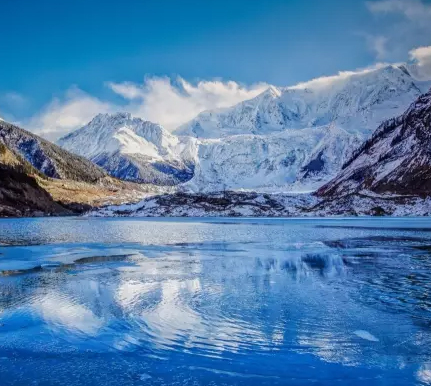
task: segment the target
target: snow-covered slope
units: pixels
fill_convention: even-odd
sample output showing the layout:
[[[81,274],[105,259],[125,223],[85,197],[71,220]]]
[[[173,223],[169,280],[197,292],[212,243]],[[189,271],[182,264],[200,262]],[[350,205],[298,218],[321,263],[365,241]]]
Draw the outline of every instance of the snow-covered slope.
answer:
[[[178,135],[186,135],[201,138],[216,138],[239,134],[265,134],[282,131],[286,129],[299,129],[334,124],[351,133],[369,134],[383,121],[399,114],[407,108],[410,103],[424,91],[424,82],[417,81],[409,73],[406,66],[390,66],[353,73],[343,73],[337,76],[318,79],[291,87],[283,88],[270,87],[267,91],[250,100],[242,102],[229,108],[203,112],[190,122],[180,126],[174,133]]]
[[[381,125],[369,140],[364,143],[344,166],[342,171],[330,182],[319,190],[319,194],[325,196],[341,196],[364,191],[371,191],[378,194],[389,194],[425,196],[431,196],[431,91],[419,97],[403,115],[389,120]]]
[[[275,191],[310,191],[316,189],[338,172],[351,153],[360,143],[359,138],[333,126],[313,128],[301,130],[288,130],[278,133],[264,136],[256,135],[240,135],[217,139],[203,140],[199,141],[198,157],[194,177],[183,186],[188,190],[201,192],[218,191],[224,189],[241,189]]]
[[[123,179],[160,185],[171,185],[186,181],[192,177],[194,165],[195,140],[191,138],[181,139],[172,135],[159,125],[133,117],[127,113],[119,113],[114,115],[104,114],[98,114],[89,124],[59,140],[59,145],[72,152],[86,157],[105,169],[113,176]]]
[[[158,125],[122,113],[114,115],[98,115],[85,127],[61,139],[58,143],[68,150],[84,156],[106,169],[112,175],[122,179],[166,185],[184,183],[183,188],[188,191],[218,191],[224,189],[277,190],[315,190],[337,173],[356,147],[360,144],[360,138],[334,126],[326,126],[301,130],[289,130],[269,135],[240,135],[217,139],[200,140],[190,137],[178,137],[169,133]]]

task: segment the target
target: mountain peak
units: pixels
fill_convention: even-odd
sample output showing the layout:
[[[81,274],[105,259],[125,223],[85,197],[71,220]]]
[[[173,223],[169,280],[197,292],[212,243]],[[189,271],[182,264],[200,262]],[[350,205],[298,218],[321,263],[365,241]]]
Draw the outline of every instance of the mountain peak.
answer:
[[[85,126],[60,139],[58,144],[66,149],[89,159],[106,170],[113,176],[122,179],[147,183],[172,185],[190,177],[190,172],[179,153],[189,150],[187,146],[181,147],[178,138],[172,135],[160,125],[137,117],[133,117],[130,113],[120,112],[115,114],[99,114]],[[189,152],[185,158],[189,159]]]
[[[100,113],[95,116],[89,123],[88,125],[100,125],[100,124],[105,122],[114,123],[118,123],[130,121],[134,119],[131,114],[132,113],[126,112],[118,112],[116,113]]]
[[[264,96],[268,96],[272,98],[276,98],[280,97],[282,92],[281,91],[280,89],[274,86],[271,85],[260,95]]]
[[[368,135],[385,120],[403,112],[411,102],[423,92],[423,84],[415,80],[401,66],[388,65],[379,67],[343,73],[333,76],[318,78],[292,87],[280,88],[272,86],[256,97],[225,109],[209,111],[200,114],[191,121],[179,127],[174,133],[202,138],[218,138],[241,134],[258,134],[262,135],[279,132],[288,129],[302,129],[327,125],[334,121],[337,125],[350,132]]]

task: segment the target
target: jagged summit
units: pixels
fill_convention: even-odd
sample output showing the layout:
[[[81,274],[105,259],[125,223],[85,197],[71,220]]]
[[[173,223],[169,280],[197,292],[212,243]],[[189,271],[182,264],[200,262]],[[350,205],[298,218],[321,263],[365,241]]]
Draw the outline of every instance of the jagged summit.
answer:
[[[271,85],[270,87],[261,94],[260,95],[264,97],[276,98],[281,96],[282,92],[282,89]]]
[[[130,113],[124,112],[120,112],[115,114],[99,114],[92,119],[88,124],[80,129],[69,134],[59,140],[58,143],[63,147],[78,154],[91,158],[107,151],[111,152],[119,150],[125,153],[138,153],[142,150],[146,150],[149,156],[157,158],[160,151],[164,153],[163,147],[168,145],[173,141],[173,137],[160,125],[134,117]]]
[[[399,66],[388,65],[384,67],[357,72],[343,73],[336,76],[320,78],[291,87],[281,88],[271,87],[263,93],[252,99],[225,109],[203,112],[191,121],[179,127],[174,133],[181,135],[188,135],[200,138],[217,138],[239,134],[265,134],[282,131],[286,129],[300,129],[325,125],[335,123],[350,132],[370,133],[383,121],[404,111],[408,104],[422,93],[424,85],[412,77],[406,69]]]
[[[186,162],[193,157],[188,152],[187,143],[180,142],[178,138],[172,135],[160,125],[134,117],[129,113],[120,113],[114,114],[99,114],[85,126],[78,130],[69,134],[58,141],[59,145],[68,150],[86,157],[107,170],[109,174],[118,178],[140,182],[162,185],[172,185],[189,179],[192,173],[191,166]]]

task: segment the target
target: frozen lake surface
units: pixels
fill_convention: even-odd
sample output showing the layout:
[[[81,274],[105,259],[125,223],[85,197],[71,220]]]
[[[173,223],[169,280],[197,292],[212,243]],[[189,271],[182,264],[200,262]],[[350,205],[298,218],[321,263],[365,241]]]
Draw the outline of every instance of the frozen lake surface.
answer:
[[[45,219],[0,219],[0,385],[80,385],[206,385],[431,385],[431,219],[408,219],[129,219],[43,218]]]

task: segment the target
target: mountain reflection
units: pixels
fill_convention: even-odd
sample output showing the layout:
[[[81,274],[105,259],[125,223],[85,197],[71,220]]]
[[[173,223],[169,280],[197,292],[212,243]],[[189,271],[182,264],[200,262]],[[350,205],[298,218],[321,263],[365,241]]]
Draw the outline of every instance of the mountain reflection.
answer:
[[[417,231],[415,237],[388,237],[386,229],[384,238],[369,238],[363,229],[346,231],[349,237],[340,238],[341,229],[319,228],[318,232],[327,232],[324,242],[315,239],[312,231],[309,240],[295,241],[289,230],[272,224],[269,231],[263,224],[263,235],[258,242],[247,242],[247,237],[234,242],[220,240],[150,245],[135,243],[96,244],[92,243],[4,247],[0,265],[4,274],[0,279],[0,350],[4,357],[14,356],[21,369],[27,369],[23,359],[38,361],[50,355],[70,357],[86,366],[87,355],[121,358],[117,366],[137,369],[143,363],[165,381],[168,364],[174,367],[181,380],[192,372],[235,378],[244,382],[254,379],[270,384],[281,379],[301,380],[303,375],[329,369],[356,379],[368,368],[367,379],[372,385],[383,374],[391,373],[401,384],[430,383],[431,343],[429,305],[430,265],[429,240]],[[307,233],[302,230],[290,229],[294,235]],[[258,226],[254,223],[247,229],[253,233]],[[279,232],[277,243],[270,235]]]

